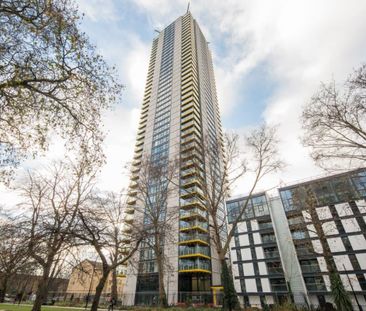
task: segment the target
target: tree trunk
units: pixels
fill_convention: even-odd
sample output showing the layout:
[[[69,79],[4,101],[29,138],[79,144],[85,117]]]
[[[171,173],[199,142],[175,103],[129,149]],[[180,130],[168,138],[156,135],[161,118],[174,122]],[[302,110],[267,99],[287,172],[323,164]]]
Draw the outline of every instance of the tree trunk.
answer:
[[[93,300],[91,308],[91,311],[97,311],[99,306],[100,298],[106,282],[110,271],[105,271],[107,272],[103,272],[103,274],[96,288],[95,294]]]
[[[220,261],[222,270],[221,274],[222,284],[224,288],[224,308],[227,309],[231,310],[236,309],[240,306],[236,291],[234,285],[233,277],[231,272],[230,271],[225,258],[220,258]]]
[[[115,267],[112,271],[112,278],[111,295],[112,297],[115,301],[116,302],[118,301],[118,297],[117,284],[117,272]]]
[[[33,311],[40,311],[41,309],[42,304],[47,300],[49,280],[50,267],[45,267],[43,273],[42,278],[38,286],[36,294],[36,298],[33,305],[32,310]]]
[[[9,277],[8,275],[2,275],[1,277],[2,279],[0,291],[0,303],[3,303],[5,299],[6,291],[7,293],[7,288]]]
[[[161,253],[162,251],[159,247],[159,253],[157,256],[157,265],[158,271],[159,291],[159,306],[162,307],[166,307],[168,306],[167,299],[164,286],[164,274],[163,258]]]

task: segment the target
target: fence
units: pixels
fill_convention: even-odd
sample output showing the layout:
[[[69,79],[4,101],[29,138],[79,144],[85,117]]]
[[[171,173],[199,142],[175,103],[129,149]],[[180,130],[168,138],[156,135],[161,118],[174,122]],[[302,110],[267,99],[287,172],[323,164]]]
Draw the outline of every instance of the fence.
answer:
[[[223,293],[221,292],[216,293],[215,298],[212,292],[177,292],[167,294],[167,299],[170,305],[183,306],[191,306],[195,307],[204,306],[214,306],[214,302],[216,302],[216,306],[222,306],[224,301]],[[47,299],[46,303],[62,306],[82,307],[80,308],[90,309],[94,297],[94,293],[80,292],[69,293],[61,292],[50,292]],[[119,296],[115,308],[116,310],[123,309],[128,306],[137,305],[144,306],[157,306],[159,303],[159,299],[158,292],[139,292],[141,293],[131,294],[123,294]],[[269,306],[273,304],[280,304],[287,300],[291,300],[295,301],[297,305],[305,310],[313,310],[318,306],[309,304],[305,301],[305,297],[303,293],[294,293],[292,299],[290,297],[287,293],[279,294],[274,293],[269,296],[273,296],[273,302]],[[100,301],[100,308],[108,308],[110,301],[110,293],[102,293]],[[257,305],[250,304],[249,301],[245,301],[241,295],[239,295],[239,299],[242,305],[254,307],[263,308],[263,306],[259,300]],[[354,311],[366,310],[366,305],[360,301],[361,310],[352,295],[351,298]],[[34,295],[24,295],[23,300],[18,302],[31,302],[35,298]],[[254,297],[255,295],[248,295]]]
[[[223,299],[223,292],[216,292],[215,297],[211,291],[206,292],[181,292],[167,293],[167,300],[169,305],[202,306],[213,306],[214,301],[218,305],[222,305]],[[47,304],[81,307],[90,306],[94,298],[94,292],[88,294],[88,292],[81,291],[81,292],[68,293],[50,292],[47,299]],[[119,295],[116,305],[117,308],[126,306],[137,305],[142,305],[153,306],[159,304],[159,293],[155,291],[153,292],[138,292],[135,294],[125,294]],[[107,307],[110,303],[110,293],[102,293],[100,300],[100,307]],[[32,297],[24,297],[23,301],[32,301]]]

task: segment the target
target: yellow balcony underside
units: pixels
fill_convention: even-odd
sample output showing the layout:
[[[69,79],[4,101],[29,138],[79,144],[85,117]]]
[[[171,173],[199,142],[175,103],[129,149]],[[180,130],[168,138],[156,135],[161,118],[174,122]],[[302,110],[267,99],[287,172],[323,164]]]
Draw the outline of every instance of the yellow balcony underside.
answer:
[[[192,244],[200,244],[209,246],[209,243],[206,242],[202,240],[198,239],[194,239],[192,240],[181,241],[177,244],[179,245]]]
[[[211,274],[211,271],[203,269],[186,269],[184,270],[180,270],[177,272],[182,273],[206,273]]]
[[[183,232],[195,230],[203,232],[208,233],[208,230],[205,229],[199,226],[193,226],[191,227],[181,228],[180,231]]]
[[[195,253],[193,254],[182,255],[178,257],[180,258],[189,258],[196,257],[194,258],[198,257],[208,259],[212,259],[208,256],[203,254],[197,253]]]

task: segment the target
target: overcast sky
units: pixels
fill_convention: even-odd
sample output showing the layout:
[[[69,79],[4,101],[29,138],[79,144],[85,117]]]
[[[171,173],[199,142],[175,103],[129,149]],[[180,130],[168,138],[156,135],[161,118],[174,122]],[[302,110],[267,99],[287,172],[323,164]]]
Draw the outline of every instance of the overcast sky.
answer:
[[[301,127],[299,117],[303,103],[307,102],[322,81],[326,82],[333,78],[340,83],[356,68],[366,61],[366,0],[338,1],[334,0],[272,1],[192,0],[190,10],[202,29],[213,53],[218,95],[225,130],[245,131],[265,121],[271,124],[279,124],[279,131],[281,154],[287,165],[284,171],[263,181],[259,188],[263,190],[283,184],[322,174],[321,170],[314,166],[308,156],[308,152],[300,145]],[[125,86],[123,100],[114,110],[105,116],[105,128],[109,133],[105,142],[105,151],[107,155],[107,164],[103,169],[100,179],[100,188],[117,191],[129,183],[122,173],[124,164],[132,159],[138,122],[152,39],[156,36],[155,29],[160,30],[185,13],[188,1],[153,0],[77,0],[80,11],[85,14],[82,27],[108,63],[117,67],[121,81]],[[35,166],[61,153],[57,146],[53,146],[48,157],[25,164]],[[249,184],[243,180],[234,193],[246,193]],[[1,196],[10,202],[13,195]]]

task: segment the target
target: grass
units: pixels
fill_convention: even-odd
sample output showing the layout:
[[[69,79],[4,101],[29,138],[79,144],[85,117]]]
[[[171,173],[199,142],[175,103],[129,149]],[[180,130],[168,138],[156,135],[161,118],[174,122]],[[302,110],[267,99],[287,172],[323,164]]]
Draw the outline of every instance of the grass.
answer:
[[[0,310],[13,311],[30,311],[32,307],[32,305],[23,305],[4,303],[0,303]],[[80,311],[80,309],[67,308],[54,306],[47,306],[45,305],[41,307],[42,311],[66,311],[64,310],[71,311]]]

